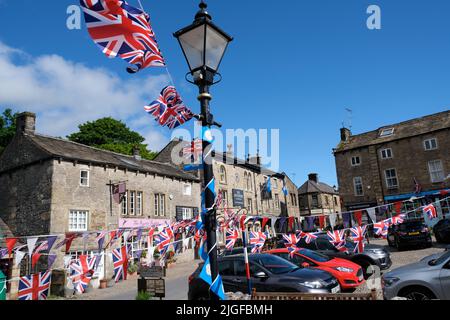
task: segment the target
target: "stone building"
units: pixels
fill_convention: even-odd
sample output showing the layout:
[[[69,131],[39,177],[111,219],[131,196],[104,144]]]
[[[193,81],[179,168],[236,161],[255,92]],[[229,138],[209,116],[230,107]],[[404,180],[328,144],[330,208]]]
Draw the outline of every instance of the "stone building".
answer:
[[[215,188],[217,194],[221,192],[223,199],[227,202],[229,207],[237,210],[246,209],[247,214],[256,216],[291,217],[300,217],[300,213],[298,203],[298,194],[297,187],[285,173],[279,173],[268,170],[263,167],[259,157],[252,158],[248,157],[247,160],[238,159],[230,153],[213,152],[213,167],[216,180]],[[156,161],[174,164],[174,159],[182,156],[182,151],[184,147],[189,146],[188,142],[182,141],[175,139],[168,144],[159,154],[155,159]],[[264,197],[264,186],[270,176],[271,184],[271,197]],[[283,192],[283,180],[286,186],[287,196]],[[222,214],[221,209],[218,214]],[[198,172],[196,174],[200,176]]]
[[[357,210],[383,204],[406,200],[413,198],[428,197],[434,201],[448,195],[450,183],[450,110],[439,113],[391,125],[384,126],[376,130],[356,135],[346,128],[341,128],[341,140],[334,152],[336,164],[340,195],[347,210]]]
[[[127,156],[90,147],[65,140],[35,133],[36,116],[31,113],[21,113],[17,119],[17,133],[0,158],[0,216],[16,237],[27,236],[61,234],[68,232],[91,232],[124,228],[144,228],[183,218],[192,218],[200,207],[200,182],[198,178],[169,164],[143,160],[136,151],[135,156]],[[95,236],[87,241],[76,239],[72,245],[72,258],[81,252],[92,252],[98,250]],[[120,204],[113,199],[113,186],[119,183],[126,184],[126,193]],[[53,268],[62,268],[64,263],[64,248],[57,250],[58,256]],[[109,278],[112,272],[111,265],[107,262],[107,269],[104,273]]]
[[[334,188],[325,183],[319,181],[318,174],[314,173],[308,175],[308,180],[298,189],[300,210],[301,216],[311,216],[324,215],[328,216],[331,214],[341,212],[341,203],[338,191]]]

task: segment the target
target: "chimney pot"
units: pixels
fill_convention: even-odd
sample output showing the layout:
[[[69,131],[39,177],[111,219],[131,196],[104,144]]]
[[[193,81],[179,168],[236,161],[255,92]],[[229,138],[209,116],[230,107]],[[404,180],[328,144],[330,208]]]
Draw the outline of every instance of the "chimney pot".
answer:
[[[136,160],[141,160],[142,158],[140,154],[140,147],[138,146],[134,146],[133,149],[133,155]]]
[[[313,182],[318,183],[318,174],[316,173],[312,173],[308,175],[308,179],[311,181],[315,181]]]
[[[20,114],[19,114],[16,119],[16,133],[19,134],[27,134],[34,135],[35,133],[36,114],[31,112],[24,112]]]
[[[340,132],[341,136],[341,142],[349,142],[350,138],[352,135],[351,131],[350,130],[350,129],[343,127],[345,128],[341,128]]]

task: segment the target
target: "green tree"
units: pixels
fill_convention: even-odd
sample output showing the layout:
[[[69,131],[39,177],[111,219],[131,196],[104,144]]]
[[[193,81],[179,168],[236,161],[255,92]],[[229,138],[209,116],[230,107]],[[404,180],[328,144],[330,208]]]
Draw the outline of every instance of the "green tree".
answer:
[[[150,160],[154,159],[156,153],[147,149],[147,145],[142,143],[146,140],[140,134],[130,129],[122,121],[107,117],[92,122],[88,122],[79,126],[79,131],[66,137],[71,141],[90,146],[127,155],[132,155],[134,147],[139,147],[142,158]]]
[[[11,141],[15,134],[16,130],[16,121],[17,113],[13,113],[11,109],[10,110],[9,108],[4,110],[2,114],[0,116],[0,155],[6,147]]]

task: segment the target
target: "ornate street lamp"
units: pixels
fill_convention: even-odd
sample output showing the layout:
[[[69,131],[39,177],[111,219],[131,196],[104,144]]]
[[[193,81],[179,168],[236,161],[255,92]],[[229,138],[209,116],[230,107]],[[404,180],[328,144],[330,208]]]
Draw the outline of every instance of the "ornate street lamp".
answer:
[[[202,122],[203,132],[203,153],[204,191],[205,207],[207,211],[204,222],[207,236],[207,247],[211,268],[211,276],[214,283],[218,275],[217,252],[217,241],[216,236],[217,226],[215,202],[214,180],[214,176],[212,164],[212,142],[210,129],[212,125],[221,126],[214,119],[210,112],[209,103],[212,98],[209,92],[210,86],[220,81],[221,77],[218,71],[221,62],[228,45],[233,39],[213,23],[211,17],[206,10],[207,4],[201,1],[200,6],[200,11],[196,14],[194,22],[190,25],[174,33],[179,42],[188,64],[190,71],[186,76],[191,75],[194,81],[185,78],[190,82],[199,86],[199,94],[198,99],[201,105],[201,113],[198,119]],[[219,298],[214,294],[209,293],[212,300],[216,300]],[[220,78],[217,82],[214,79],[217,74]]]

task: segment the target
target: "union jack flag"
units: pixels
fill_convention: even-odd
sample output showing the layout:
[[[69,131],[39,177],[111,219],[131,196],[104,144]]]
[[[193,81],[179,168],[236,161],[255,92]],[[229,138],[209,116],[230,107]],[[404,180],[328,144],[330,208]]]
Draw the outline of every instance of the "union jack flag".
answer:
[[[171,86],[167,86],[162,90],[158,99],[154,101],[149,105],[144,107],[144,110],[155,118],[156,121],[162,126],[166,126],[171,129],[173,129],[185,123],[193,118],[193,114],[190,109],[185,106],[182,100],[175,87]]]
[[[352,234],[352,238],[356,245],[354,251],[354,252],[358,253],[362,253],[364,250],[364,242],[367,229],[366,225],[362,226],[361,228],[361,226],[355,227],[351,229],[350,230]]]
[[[299,251],[299,249],[295,247],[289,247],[287,248],[289,255],[289,256],[291,259],[294,258],[295,253],[298,251]]]
[[[346,240],[345,239],[345,230],[335,230],[332,232],[333,231],[328,231],[327,234],[329,242],[331,242],[338,250],[343,251],[347,251],[345,247]]]
[[[393,217],[389,219],[387,220],[389,220],[389,224],[392,225],[398,225],[403,223],[406,216],[405,214],[400,214],[398,215]]]
[[[190,144],[190,146],[183,148],[183,156],[186,158],[190,158],[192,162],[193,162],[197,161],[202,154],[203,152],[203,141],[199,139],[195,140],[193,140]]]
[[[70,265],[70,278],[73,284],[76,291],[80,293],[84,293],[90,282],[94,273],[95,268],[96,258],[89,258],[85,255],[81,255],[77,260],[73,261]]]
[[[237,230],[235,229],[227,229],[226,236],[226,249],[230,250],[233,249],[234,246],[236,242],[239,237],[239,234]]]
[[[251,231],[249,235],[249,242],[251,246],[252,244],[252,248],[251,252],[254,253],[261,252],[267,238],[267,236],[265,233],[261,232],[257,232]]]
[[[127,280],[128,255],[126,246],[116,249],[112,250],[112,254],[114,267],[114,275],[115,281],[116,283],[120,281],[121,280]]]
[[[437,218],[438,217],[436,209],[433,204],[427,205],[429,206],[424,207],[423,212],[428,215],[429,219],[432,220]]]
[[[167,227],[155,237],[155,242],[156,246],[162,257],[165,256],[165,255],[169,248],[171,244],[171,242],[174,237],[173,231],[171,227]]]
[[[295,234],[283,234],[282,236],[284,240],[284,243],[287,248],[292,247],[296,247],[297,243],[300,241],[300,237],[299,237]]]
[[[375,223],[374,226],[374,230],[375,234],[384,238],[386,238],[388,233],[389,223],[385,221],[380,221],[382,222]]]
[[[20,277],[19,283],[18,300],[46,300],[49,292],[51,276],[51,271],[47,271],[45,272],[28,276]]]
[[[112,58],[119,56],[126,61],[135,66],[127,68],[127,72],[134,73],[144,68],[165,66],[165,63],[157,43],[155,35],[150,24],[150,19],[148,14],[141,10],[129,5],[126,1],[114,0],[79,0],[83,11],[88,31],[92,39],[101,49],[107,57]]]
[[[301,239],[305,239],[305,241],[308,245],[309,244],[314,240],[317,239],[317,236],[311,233],[306,233],[302,231],[300,233],[300,237]]]

